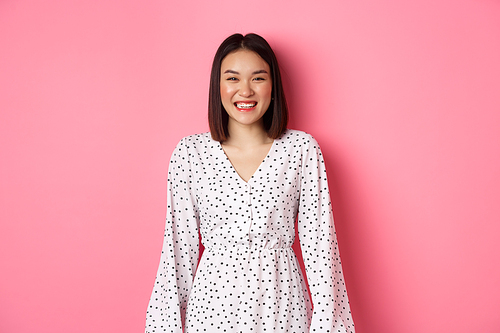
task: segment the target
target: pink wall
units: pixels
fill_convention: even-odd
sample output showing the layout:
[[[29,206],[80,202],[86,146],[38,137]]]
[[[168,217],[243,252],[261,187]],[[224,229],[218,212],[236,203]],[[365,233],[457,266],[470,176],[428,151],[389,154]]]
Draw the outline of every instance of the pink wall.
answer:
[[[255,0],[250,2],[220,1],[24,1],[4,0],[0,2],[0,333],[141,332],[159,258],[164,221],[166,172],[172,148],[182,136],[207,130],[205,116],[211,59],[219,43],[232,32],[257,32],[266,37],[275,49],[283,67],[292,116],[291,126],[314,134],[323,147],[330,177],[337,227],[357,333],[500,332],[500,158],[500,2],[495,0],[351,1],[281,1]]]

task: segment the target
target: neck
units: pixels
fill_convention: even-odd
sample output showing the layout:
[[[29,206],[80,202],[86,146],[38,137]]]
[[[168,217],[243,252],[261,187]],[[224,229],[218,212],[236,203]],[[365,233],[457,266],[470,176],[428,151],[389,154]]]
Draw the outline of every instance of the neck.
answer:
[[[247,126],[236,123],[230,122],[228,124],[229,138],[223,144],[228,145],[242,147],[248,147],[270,143],[274,140],[269,138],[266,131],[265,131],[262,123],[258,124],[252,124],[255,126]]]

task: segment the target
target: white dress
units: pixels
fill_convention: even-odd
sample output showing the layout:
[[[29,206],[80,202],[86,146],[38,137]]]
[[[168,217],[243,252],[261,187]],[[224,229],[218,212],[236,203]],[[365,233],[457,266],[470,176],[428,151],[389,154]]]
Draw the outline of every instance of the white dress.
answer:
[[[319,333],[355,332],[341,266],[333,222],[333,218],[323,157],[318,144],[312,136],[301,131],[287,130],[282,137],[274,141],[268,154],[250,180],[246,182],[237,174],[218,141],[212,140],[209,133],[194,135],[181,139],[171,157],[168,178],[167,218],[161,260],[147,313],[146,333],[240,332]],[[312,300],[311,300],[292,246],[295,237],[297,227]],[[205,249],[199,262],[199,232]]]

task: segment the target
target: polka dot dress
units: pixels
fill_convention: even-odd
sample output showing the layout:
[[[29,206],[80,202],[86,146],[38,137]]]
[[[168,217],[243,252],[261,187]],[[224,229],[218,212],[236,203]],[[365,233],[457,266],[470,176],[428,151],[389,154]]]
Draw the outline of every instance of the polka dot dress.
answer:
[[[308,134],[294,130],[288,130],[281,138],[274,140],[270,151],[249,181],[245,182],[237,173],[226,156],[219,142],[212,140],[209,133],[194,135],[182,139],[173,153],[169,167],[167,217],[162,255],[147,314],[146,332],[153,333],[165,332],[182,333],[206,332],[253,333],[277,332],[282,333],[345,333],[354,331],[338,250],[323,157],[317,142]],[[311,295],[311,300],[292,246],[295,236],[297,227]],[[200,233],[205,250],[198,264]]]

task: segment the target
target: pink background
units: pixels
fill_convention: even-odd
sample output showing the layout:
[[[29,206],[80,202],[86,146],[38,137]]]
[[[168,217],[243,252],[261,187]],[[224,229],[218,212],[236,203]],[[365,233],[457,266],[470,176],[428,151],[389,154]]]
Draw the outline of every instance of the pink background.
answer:
[[[171,151],[182,136],[207,130],[206,111],[210,65],[218,44],[232,32],[257,32],[268,39],[281,61],[291,112],[290,127],[310,132],[318,139],[326,156],[339,240],[354,319],[358,333],[500,332],[500,5],[499,0],[347,1],[226,1],[109,0],[105,1],[25,1],[0,0],[0,281],[0,333],[143,332],[146,309],[159,260],[164,224],[167,168]]]

